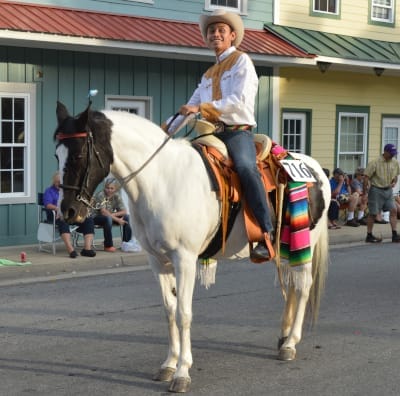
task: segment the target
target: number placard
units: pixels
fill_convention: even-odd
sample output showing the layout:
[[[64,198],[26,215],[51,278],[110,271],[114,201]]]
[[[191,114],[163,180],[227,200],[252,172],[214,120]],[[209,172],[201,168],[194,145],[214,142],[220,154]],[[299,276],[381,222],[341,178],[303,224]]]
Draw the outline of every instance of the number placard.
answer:
[[[300,160],[282,160],[280,161],[284,168],[292,179],[293,181],[314,182],[316,181],[314,177],[306,166],[304,162]]]

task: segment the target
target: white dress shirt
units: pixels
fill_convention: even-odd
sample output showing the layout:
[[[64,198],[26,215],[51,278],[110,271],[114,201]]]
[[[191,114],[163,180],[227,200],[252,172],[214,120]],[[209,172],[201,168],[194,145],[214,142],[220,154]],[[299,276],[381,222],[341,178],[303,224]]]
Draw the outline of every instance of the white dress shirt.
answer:
[[[221,114],[219,120],[228,125],[241,125],[245,124],[255,126],[256,124],[254,113],[255,99],[258,88],[258,77],[253,63],[248,55],[243,53],[238,59],[235,65],[221,76],[220,86],[222,95],[221,100],[212,100],[212,78],[208,79],[203,76],[199,85],[188,102],[189,105],[199,105],[202,103],[211,103]],[[216,59],[219,63],[237,49],[233,46],[229,48]]]

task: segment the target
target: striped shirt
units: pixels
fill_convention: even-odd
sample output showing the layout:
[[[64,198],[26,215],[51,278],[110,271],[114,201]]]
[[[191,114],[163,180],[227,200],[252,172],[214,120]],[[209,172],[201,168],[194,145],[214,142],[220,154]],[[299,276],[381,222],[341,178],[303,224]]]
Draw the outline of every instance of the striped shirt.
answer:
[[[391,187],[391,184],[397,181],[397,177],[400,173],[400,167],[399,163],[395,157],[386,162],[385,157],[381,156],[380,157],[370,162],[365,169],[364,174],[369,178],[371,185],[380,188],[384,188]]]

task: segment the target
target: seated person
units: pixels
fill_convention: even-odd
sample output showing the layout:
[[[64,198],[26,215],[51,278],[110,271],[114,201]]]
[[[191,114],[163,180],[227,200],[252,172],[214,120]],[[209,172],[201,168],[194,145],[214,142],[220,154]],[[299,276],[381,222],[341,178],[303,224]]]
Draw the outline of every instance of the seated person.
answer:
[[[353,227],[357,227],[361,225],[354,217],[354,212],[357,205],[359,201],[359,197],[358,193],[351,194],[350,186],[348,182],[348,178],[340,168],[336,168],[333,172],[333,176],[330,180],[331,192],[331,196],[332,200],[336,200],[338,208],[339,206],[345,203],[348,203],[348,208],[347,221],[345,225]]]
[[[389,224],[389,220],[390,212],[388,211],[380,211],[376,216],[376,218],[374,222],[378,224]]]
[[[113,222],[123,226],[123,234],[122,239],[123,243],[129,243],[132,237],[132,231],[129,222],[129,216],[120,196],[116,191],[117,189],[117,182],[113,179],[106,179],[104,190],[99,192],[95,196],[95,207],[97,208],[93,214],[94,224],[103,227],[104,241],[104,250],[107,252],[115,252],[117,248],[113,247],[112,229]]]
[[[336,199],[331,199],[330,205],[328,209],[328,228],[331,229],[339,229],[341,228],[338,224],[337,222],[339,218],[339,204]]]
[[[339,229],[341,228],[337,223],[339,216],[339,207],[338,203],[335,199],[333,200],[331,199],[330,205],[328,211],[328,228],[331,229]],[[323,170],[329,180],[330,174],[330,173],[329,169],[325,168],[323,168]]]
[[[52,185],[46,189],[43,195],[43,204],[46,210],[47,218],[48,222],[53,222],[53,211],[56,211],[56,224],[59,230],[60,235],[64,243],[71,258],[77,258],[77,253],[72,245],[69,225],[64,221],[60,217],[57,205],[58,205],[60,184],[60,175],[57,171],[53,176],[52,181]],[[82,224],[76,224],[78,227],[77,232],[84,234],[84,247],[81,252],[82,256],[92,257],[96,256],[96,252],[92,248],[94,233],[94,225],[93,220],[88,216]]]
[[[364,217],[368,202],[368,195],[364,194],[363,187],[364,168],[357,168],[357,169],[351,182],[351,190],[352,194],[357,193],[359,198],[358,199],[358,211],[357,222],[361,225],[367,225],[367,222]]]
[[[400,195],[396,195],[394,198],[394,200],[397,212],[397,219],[400,219]]]

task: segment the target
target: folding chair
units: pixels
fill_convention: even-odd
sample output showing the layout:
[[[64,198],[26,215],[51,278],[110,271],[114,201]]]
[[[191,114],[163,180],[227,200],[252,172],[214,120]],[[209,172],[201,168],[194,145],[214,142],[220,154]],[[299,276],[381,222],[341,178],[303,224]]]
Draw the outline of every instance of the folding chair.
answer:
[[[37,238],[39,245],[39,251],[42,251],[50,253],[56,254],[56,243],[61,239],[57,232],[56,219],[56,212],[53,210],[51,211],[53,215],[50,223],[47,217],[47,213],[48,209],[43,206],[43,193],[38,193],[37,198],[38,229],[37,230]],[[51,250],[49,249],[49,245],[51,245]]]
[[[37,234],[37,238],[39,245],[39,251],[56,254],[56,245],[61,239],[58,232],[58,228],[56,224],[56,211],[47,209],[43,205],[43,193],[38,193],[37,200],[38,227]],[[75,236],[76,232],[77,226],[70,226],[71,238],[74,242],[77,237]],[[47,215],[50,210],[51,214],[52,212],[51,221]]]

